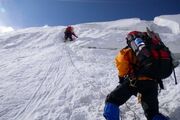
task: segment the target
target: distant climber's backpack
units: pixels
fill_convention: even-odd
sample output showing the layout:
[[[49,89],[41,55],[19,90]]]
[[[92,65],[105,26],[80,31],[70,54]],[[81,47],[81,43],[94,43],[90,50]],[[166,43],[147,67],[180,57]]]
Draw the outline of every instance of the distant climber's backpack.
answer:
[[[66,32],[73,32],[73,27],[69,26],[66,28]]]
[[[127,42],[128,46],[132,49],[137,57],[138,63],[139,63],[137,72],[135,74],[138,76],[144,75],[155,79],[162,79],[166,78],[170,76],[173,70],[173,67],[171,53],[169,49],[164,44],[161,40],[158,34],[153,32],[148,29],[147,28],[147,32],[143,32],[135,31],[130,32],[127,37]]]

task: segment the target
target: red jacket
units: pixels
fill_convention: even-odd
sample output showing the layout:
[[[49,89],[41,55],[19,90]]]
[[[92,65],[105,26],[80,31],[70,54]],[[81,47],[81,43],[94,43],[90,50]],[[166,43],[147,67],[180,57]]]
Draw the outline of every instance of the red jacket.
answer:
[[[65,31],[65,34],[71,34],[75,36],[76,38],[77,36],[74,32],[74,28],[70,26],[68,26]]]
[[[68,26],[65,31],[66,32],[73,32],[73,28],[74,27]]]

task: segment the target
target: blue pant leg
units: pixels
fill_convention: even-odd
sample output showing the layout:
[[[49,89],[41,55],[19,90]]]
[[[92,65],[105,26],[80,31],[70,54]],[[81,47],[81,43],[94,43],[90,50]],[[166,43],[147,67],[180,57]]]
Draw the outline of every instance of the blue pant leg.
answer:
[[[106,103],[104,109],[104,111],[103,116],[104,116],[106,120],[121,120],[119,118],[120,112],[119,107],[117,105],[110,103]]]

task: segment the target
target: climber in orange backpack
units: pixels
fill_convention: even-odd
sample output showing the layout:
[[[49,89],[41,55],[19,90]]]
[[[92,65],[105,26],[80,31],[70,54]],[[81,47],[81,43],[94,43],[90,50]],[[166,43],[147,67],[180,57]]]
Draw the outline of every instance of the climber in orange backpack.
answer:
[[[67,26],[67,27],[64,33],[65,34],[64,38],[66,42],[67,41],[69,37],[70,41],[73,41],[72,35],[76,37],[77,39],[78,37],[74,32],[74,28],[71,26]]]

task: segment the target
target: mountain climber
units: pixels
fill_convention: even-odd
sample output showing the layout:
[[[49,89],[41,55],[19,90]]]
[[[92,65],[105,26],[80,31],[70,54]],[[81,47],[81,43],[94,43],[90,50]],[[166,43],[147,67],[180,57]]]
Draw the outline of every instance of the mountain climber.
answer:
[[[107,95],[105,102],[104,111],[103,116],[104,116],[106,120],[120,120],[119,115],[120,117],[120,111],[119,106],[123,105],[129,98],[133,95],[137,96],[140,95],[141,101],[140,100],[145,115],[147,119],[148,120],[169,120],[169,118],[163,115],[159,112],[158,97],[158,85],[157,80],[148,76],[142,72],[140,76],[136,74],[138,70],[137,68],[138,64],[140,64],[137,58],[137,57],[131,48],[132,47],[127,46],[121,50],[118,54],[115,59],[116,66],[119,73],[118,78],[119,76],[119,83],[120,83],[111,93]],[[127,40],[127,44],[128,42],[128,38],[126,38]]]
[[[73,27],[69,25],[69,27],[68,25],[64,33],[66,35],[64,37],[66,42],[67,41],[69,37],[70,41],[73,41],[72,35],[76,37],[77,39],[78,37],[74,32],[74,28]]]

